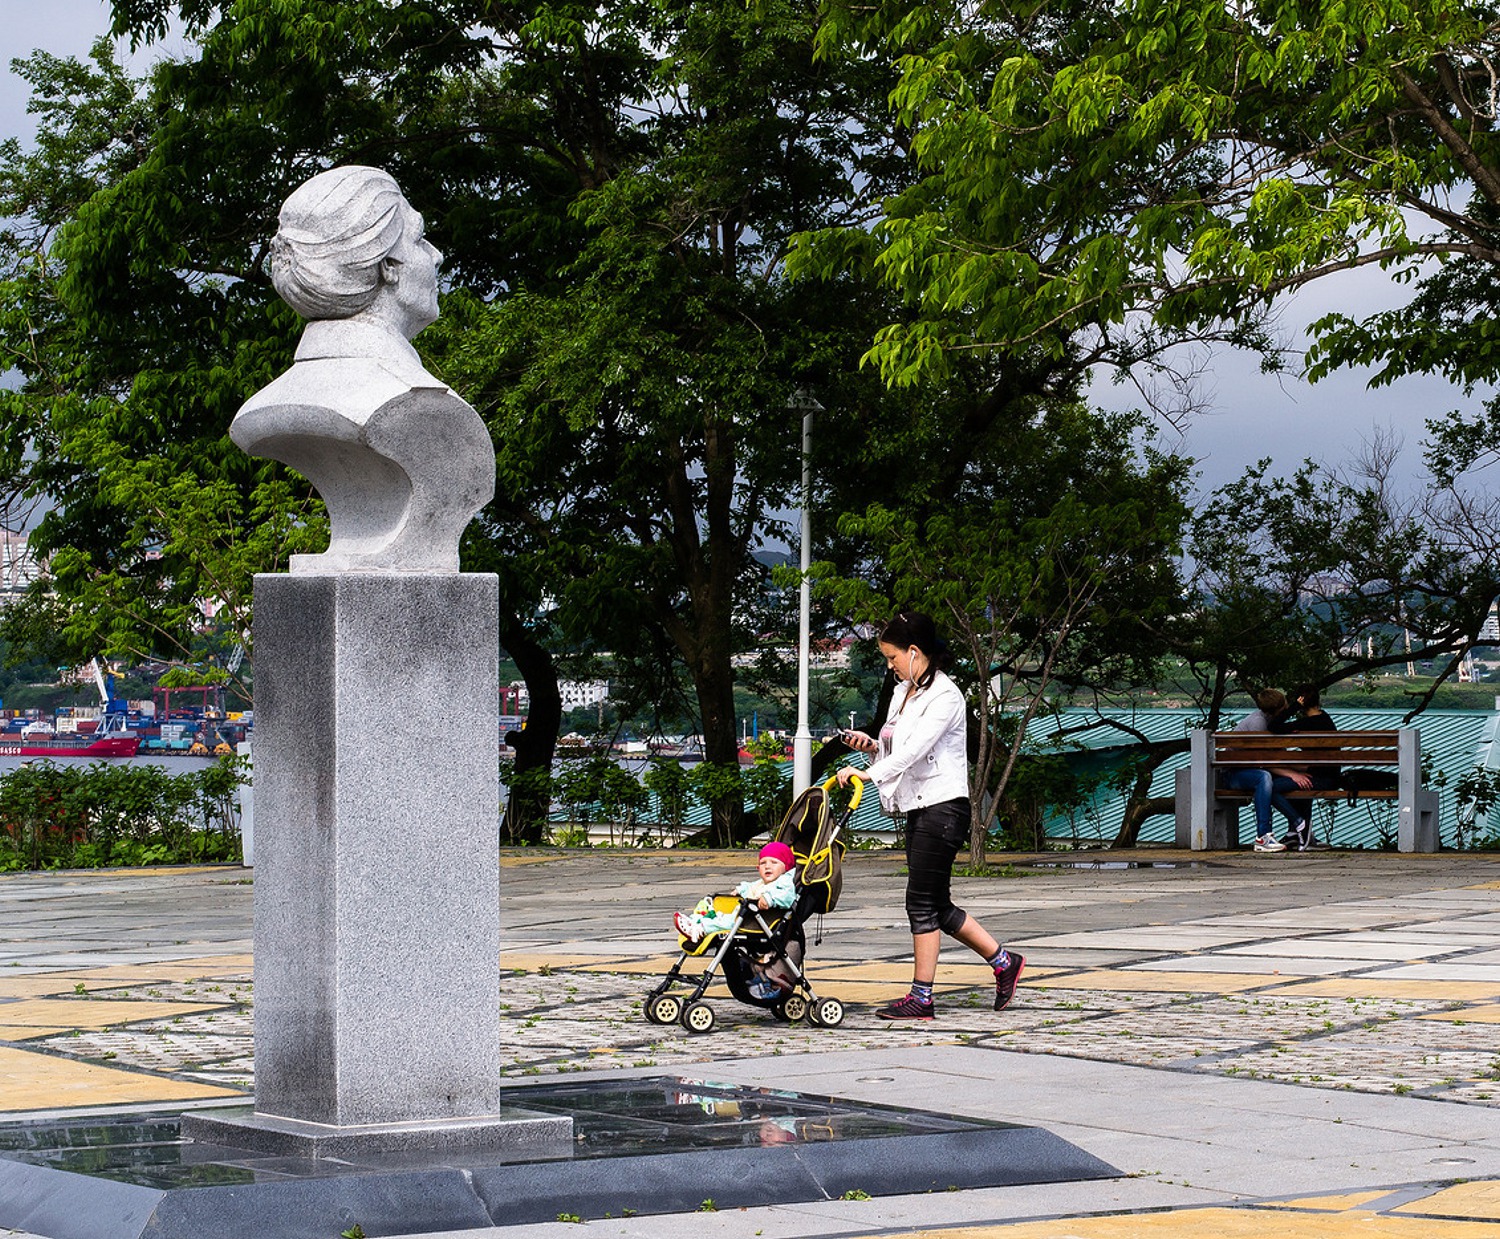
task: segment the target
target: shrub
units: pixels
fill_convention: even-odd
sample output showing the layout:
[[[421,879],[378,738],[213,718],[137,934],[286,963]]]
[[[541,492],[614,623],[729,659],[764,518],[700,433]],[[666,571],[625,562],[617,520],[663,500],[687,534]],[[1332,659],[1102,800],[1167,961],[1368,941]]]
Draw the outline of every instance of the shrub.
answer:
[[[236,861],[241,854],[235,793],[245,777],[244,760],[231,757],[193,773],[174,775],[157,766],[96,762],[88,766],[59,765],[45,760],[26,764],[0,778],[0,871]]]

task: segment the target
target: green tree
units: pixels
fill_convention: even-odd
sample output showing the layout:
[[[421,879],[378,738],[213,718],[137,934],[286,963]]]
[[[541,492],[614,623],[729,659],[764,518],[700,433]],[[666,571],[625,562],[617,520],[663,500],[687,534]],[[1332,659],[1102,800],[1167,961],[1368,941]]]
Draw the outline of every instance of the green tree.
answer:
[[[1069,0],[1058,6],[893,1],[870,8],[834,2],[824,40],[873,47],[899,58],[900,80],[892,95],[896,121],[909,128],[922,178],[888,204],[886,216],[864,240],[845,233],[808,238],[801,261],[828,268],[856,249],[872,258],[912,311],[882,331],[871,354],[890,381],[911,381],[942,369],[955,350],[1063,353],[1084,344],[1098,360],[1136,366],[1182,335],[1206,334],[1265,347],[1253,314],[1279,293],[1336,271],[1377,264],[1410,276],[1414,259],[1437,255],[1491,265],[1500,257],[1491,220],[1500,195],[1490,69],[1496,44],[1496,6],[1443,0],[1374,0],[1370,3],[1232,4],[1219,0]],[[1445,325],[1468,343],[1439,338],[1444,324],[1385,316],[1361,327],[1346,317],[1326,319],[1320,366],[1380,358],[1395,367],[1451,373],[1491,352],[1487,325],[1464,323],[1454,313]]]
[[[813,58],[819,17],[812,3],[491,4],[480,0],[292,0],[272,6],[240,0],[117,0],[115,32],[148,41],[179,20],[194,43],[192,56],[132,85],[98,52],[93,71],[41,59],[31,61],[48,137],[34,159],[17,162],[4,205],[43,230],[11,237],[0,325],[26,379],[8,406],[6,464],[58,504],[37,540],[54,558],[59,621],[73,646],[156,649],[180,641],[196,599],[224,596],[242,617],[250,576],[320,542],[322,510],[300,478],[237,453],[223,437],[237,404],[288,363],[298,324],[270,292],[263,261],[275,206],[309,174],[338,161],[380,164],[398,177],[448,256],[446,318],[417,342],[432,366],[482,410],[498,442],[498,499],[464,542],[465,567],[501,572],[507,606],[501,636],[532,687],[533,725],[517,763],[536,769],[551,759],[558,645],[618,648],[649,628],[666,639],[646,643],[685,668],[711,759],[734,759],[731,652],[754,635],[737,629],[737,603],[763,576],[751,557],[795,480],[796,422],[785,406],[800,383],[851,371],[883,309],[871,284],[848,281],[794,293],[783,278],[784,253],[798,228],[859,223],[906,166],[882,113],[889,72],[877,57]],[[720,836],[733,833],[737,804],[715,805]]]
[[[1291,688],[1307,683],[1320,689],[1355,680],[1373,687],[1379,675],[1403,671],[1412,660],[1441,660],[1437,676],[1402,695],[1410,719],[1428,706],[1478,638],[1492,599],[1500,592],[1500,534],[1493,501],[1449,486],[1402,494],[1390,477],[1391,454],[1376,446],[1365,461],[1344,471],[1308,462],[1292,477],[1270,477],[1265,461],[1208,497],[1193,515],[1185,542],[1192,571],[1182,604],[1152,626],[1152,638],[1165,655],[1162,666],[1178,673],[1174,687],[1187,690],[1197,712],[1187,723],[1218,729],[1230,698],[1265,687]],[[1171,798],[1150,799],[1150,780],[1163,761],[1187,748],[1187,739],[1151,742],[1135,732],[1128,803],[1115,844],[1132,846],[1146,815],[1173,810]],[[1129,735],[1130,726],[1112,718],[1107,725]]]

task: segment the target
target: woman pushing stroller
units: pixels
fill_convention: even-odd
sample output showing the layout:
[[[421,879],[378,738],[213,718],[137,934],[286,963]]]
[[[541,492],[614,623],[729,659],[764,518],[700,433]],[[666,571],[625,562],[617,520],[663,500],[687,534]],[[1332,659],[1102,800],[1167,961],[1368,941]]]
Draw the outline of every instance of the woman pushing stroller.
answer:
[[[951,894],[952,862],[968,838],[970,817],[968,789],[967,712],[963,694],[944,671],[948,652],[929,616],[919,612],[900,612],[886,625],[879,636],[879,649],[898,681],[889,712],[877,739],[860,732],[843,733],[848,746],[876,757],[865,772],[846,766],[837,771],[840,786],[857,776],[874,782],[886,812],[905,817],[907,868],[906,908],[913,940],[913,979],[909,992],[876,1011],[886,1020],[931,1020],[935,1014],[933,989],[942,933],[948,933],[983,957],[992,967],[995,979],[995,1011],[1010,1003],[1025,963],[1022,955],[1006,951],[975,919],[953,904]]]

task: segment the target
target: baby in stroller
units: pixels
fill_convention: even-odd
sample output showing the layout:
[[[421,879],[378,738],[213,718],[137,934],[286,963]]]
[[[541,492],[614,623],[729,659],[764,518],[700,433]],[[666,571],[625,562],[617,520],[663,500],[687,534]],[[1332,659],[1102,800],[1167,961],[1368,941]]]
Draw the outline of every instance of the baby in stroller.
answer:
[[[859,801],[863,784],[858,784],[841,818],[833,819],[828,802],[835,779],[804,789],[784,815],[772,841],[760,850],[757,862],[758,879],[739,884],[734,895],[715,895],[699,903],[692,913],[676,913],[673,921],[679,935],[680,957],[643,1002],[645,1019],[656,1024],[679,1023],[692,1033],[706,1033],[715,1026],[715,1014],[703,995],[720,974],[736,1001],[768,1010],[780,1021],[806,1020],[818,1026],[833,1027],[843,1021],[844,1009],[837,999],[818,996],[802,969],[806,944],[803,924],[810,918],[834,911],[841,889],[842,829]],[[697,976],[683,974],[689,959],[707,960],[707,967]],[[689,988],[686,994],[672,991],[680,984]]]
[[[792,848],[783,842],[772,841],[760,849],[757,866],[758,879],[741,882],[734,890],[736,898],[753,901],[762,911],[771,908],[790,909],[797,899],[795,858]],[[682,937],[695,944],[707,933],[729,931],[735,924],[734,905],[725,911],[716,906],[714,895],[699,901],[691,913],[674,912],[674,927]]]

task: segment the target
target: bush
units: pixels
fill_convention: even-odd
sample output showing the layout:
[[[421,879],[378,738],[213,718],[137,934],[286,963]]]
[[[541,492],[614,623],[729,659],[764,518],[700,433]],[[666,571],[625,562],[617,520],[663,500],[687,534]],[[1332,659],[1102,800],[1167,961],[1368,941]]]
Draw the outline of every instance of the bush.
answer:
[[[244,779],[244,761],[231,757],[191,774],[173,775],[157,766],[97,762],[85,767],[40,761],[22,766],[0,779],[0,871],[239,861],[241,853],[235,793]]]

